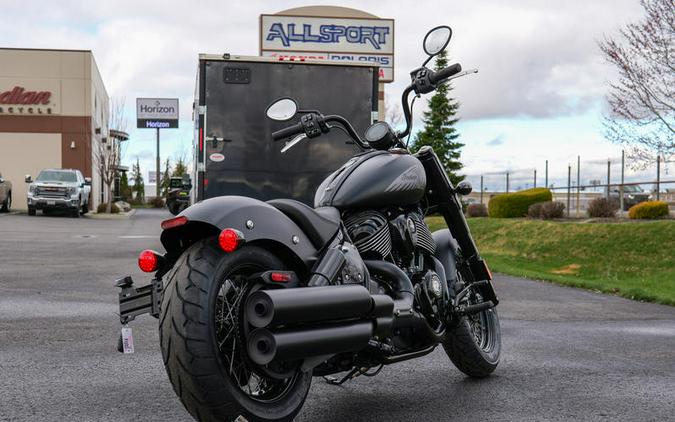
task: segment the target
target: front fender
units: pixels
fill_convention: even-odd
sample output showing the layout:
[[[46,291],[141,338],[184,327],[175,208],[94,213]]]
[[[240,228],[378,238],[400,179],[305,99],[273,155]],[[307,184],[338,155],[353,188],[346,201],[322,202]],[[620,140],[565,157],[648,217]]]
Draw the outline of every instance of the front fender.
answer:
[[[191,244],[200,239],[219,234],[224,228],[232,228],[240,231],[244,236],[246,243],[258,242],[281,248],[280,252],[291,254],[308,266],[315,261],[317,252],[309,239],[301,229],[282,212],[268,204],[259,200],[247,197],[237,196],[223,196],[209,199],[196,203],[183,211],[178,215],[187,217],[188,221],[185,225],[163,231],[161,235],[161,241],[170,256],[176,258]]]

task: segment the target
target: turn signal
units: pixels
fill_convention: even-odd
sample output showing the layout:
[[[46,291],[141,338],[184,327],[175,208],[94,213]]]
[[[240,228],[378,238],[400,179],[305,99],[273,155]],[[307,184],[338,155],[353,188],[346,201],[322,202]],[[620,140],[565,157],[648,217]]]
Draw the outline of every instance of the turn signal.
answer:
[[[229,253],[234,251],[243,243],[244,239],[243,235],[240,231],[229,228],[225,228],[220,234],[218,238],[219,245],[223,251]]]
[[[151,250],[145,250],[140,253],[138,260],[138,264],[140,269],[144,272],[154,272],[159,268],[159,264],[160,258],[157,253]]]

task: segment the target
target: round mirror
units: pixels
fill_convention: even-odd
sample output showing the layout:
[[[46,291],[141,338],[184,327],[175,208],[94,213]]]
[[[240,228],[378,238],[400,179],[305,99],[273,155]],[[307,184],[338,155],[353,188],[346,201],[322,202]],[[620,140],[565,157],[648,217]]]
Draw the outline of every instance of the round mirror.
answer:
[[[427,33],[424,39],[423,46],[425,52],[430,56],[434,56],[438,54],[443,50],[444,50],[449,42],[452,35],[452,31],[450,27],[446,26],[438,26]]]
[[[267,117],[273,120],[280,121],[285,121],[291,119],[296,113],[298,108],[296,103],[293,99],[289,98],[283,98],[278,100],[273,103],[267,108],[266,113]]]

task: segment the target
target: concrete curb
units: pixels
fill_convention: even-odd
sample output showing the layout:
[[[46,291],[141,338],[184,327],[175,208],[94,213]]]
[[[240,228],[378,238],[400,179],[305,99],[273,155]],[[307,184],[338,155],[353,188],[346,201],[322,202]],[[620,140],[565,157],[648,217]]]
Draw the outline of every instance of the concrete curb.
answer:
[[[127,219],[131,217],[136,213],[137,209],[132,209],[128,212],[124,213],[112,214],[100,213],[89,213],[83,216],[86,218],[106,220],[112,220]]]

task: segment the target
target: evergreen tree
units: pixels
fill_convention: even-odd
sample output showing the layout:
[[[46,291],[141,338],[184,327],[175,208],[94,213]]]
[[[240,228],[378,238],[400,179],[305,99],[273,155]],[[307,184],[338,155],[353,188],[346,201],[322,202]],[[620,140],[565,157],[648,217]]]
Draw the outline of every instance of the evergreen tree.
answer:
[[[185,159],[181,156],[182,157],[178,157],[172,174],[173,177],[181,177],[189,172],[188,171],[185,161]]]
[[[161,182],[160,186],[162,194],[162,196],[166,197],[170,186],[171,170],[170,162],[169,158],[167,158],[165,164],[165,168],[161,176]]]
[[[412,149],[416,151],[423,146],[431,146],[439,158],[453,184],[456,184],[465,177],[457,173],[463,166],[459,160],[460,156],[460,149],[465,145],[456,140],[459,136],[454,126],[460,119],[455,117],[460,104],[447,95],[452,89],[447,83],[441,85],[436,89],[435,93],[428,102],[429,109],[424,112],[423,121],[426,127],[415,136]],[[446,51],[442,51],[436,58],[435,67],[436,72],[448,66]]]
[[[136,195],[135,200],[138,202],[144,202],[144,182],[141,171],[140,166],[139,160],[137,157],[137,161],[132,167],[132,176],[131,176],[134,181],[134,186],[133,184],[132,190]]]
[[[131,200],[132,196],[132,190],[130,186],[128,181],[127,172],[125,171],[121,173],[120,180],[120,196],[123,201],[128,202]]]

